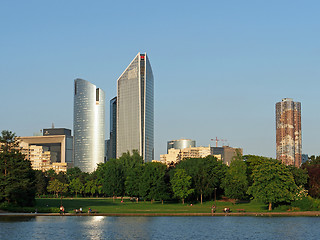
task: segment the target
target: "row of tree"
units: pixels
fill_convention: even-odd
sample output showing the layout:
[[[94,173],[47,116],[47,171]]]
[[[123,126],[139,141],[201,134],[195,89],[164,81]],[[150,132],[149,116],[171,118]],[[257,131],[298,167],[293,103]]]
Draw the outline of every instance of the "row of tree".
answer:
[[[320,198],[320,157],[313,157],[299,169],[292,166],[286,166],[274,159],[249,155],[244,157],[237,153],[229,167],[210,155],[204,158],[192,158],[184,160],[169,168],[165,165],[158,162],[144,163],[142,157],[135,151],[131,154],[125,153],[118,159],[112,159],[105,163],[99,164],[93,173],[86,173],[77,168],[68,169],[66,173],[61,172],[57,174],[52,170],[45,172],[32,170],[30,164],[18,150],[14,133],[4,130],[0,139],[1,144],[0,159],[0,202],[8,202],[23,206],[32,205],[37,194],[39,198],[51,194],[57,196],[110,197],[120,197],[129,196],[133,199],[154,200],[161,200],[180,199],[184,203],[185,198],[191,201],[200,201],[212,199],[217,196],[224,196],[234,199],[257,199],[269,204],[269,210],[273,204],[279,204],[292,201],[302,197],[308,191],[311,196]]]
[[[228,167],[212,156],[204,158],[192,158],[182,161],[174,167],[168,168],[164,164],[157,162],[144,163],[142,157],[135,150],[132,155],[128,153],[123,154],[119,159],[112,159],[108,162],[99,164],[96,170],[90,174],[82,172],[79,168],[74,168],[68,169],[66,173],[61,172],[58,174],[51,170],[46,172],[36,171],[36,191],[39,196],[51,193],[57,196],[62,194],[76,196],[91,196],[120,197],[129,196],[136,199],[151,200],[168,200],[174,198],[178,198],[183,201],[188,197],[192,200],[201,200],[211,198],[213,197],[213,192],[216,188],[222,193],[221,183],[226,173]]]
[[[70,195],[120,197],[129,196],[136,199],[157,200],[181,199],[183,203],[186,198],[192,201],[200,201],[212,199],[217,195],[235,199],[248,199],[253,198],[266,202],[272,209],[272,204],[279,204],[293,201],[305,195],[307,189],[314,189],[313,185],[309,188],[308,181],[308,167],[317,166],[314,162],[310,161],[307,166],[300,168],[284,165],[278,160],[252,155],[245,156],[237,155],[229,167],[212,156],[208,156],[204,158],[190,158],[182,161],[174,166],[169,168],[158,162],[144,163],[138,153],[134,152],[131,156],[128,152],[118,159],[113,159],[103,164],[99,164],[97,170],[90,174],[81,172],[80,168],[73,168],[64,173],[56,174],[52,171],[44,173],[39,171],[37,175],[38,182],[37,191],[39,195],[51,192],[55,194],[64,193]]]

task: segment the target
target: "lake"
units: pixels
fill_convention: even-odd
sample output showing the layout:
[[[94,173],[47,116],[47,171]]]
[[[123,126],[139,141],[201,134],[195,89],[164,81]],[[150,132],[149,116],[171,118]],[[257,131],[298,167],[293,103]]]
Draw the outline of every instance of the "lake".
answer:
[[[57,239],[154,239],[256,239],[288,239],[292,240],[297,239],[320,239],[320,218],[316,217],[236,217],[232,216],[216,217],[118,217],[96,216],[47,216],[25,217],[0,216],[0,240],[9,239],[48,239],[52,240]]]

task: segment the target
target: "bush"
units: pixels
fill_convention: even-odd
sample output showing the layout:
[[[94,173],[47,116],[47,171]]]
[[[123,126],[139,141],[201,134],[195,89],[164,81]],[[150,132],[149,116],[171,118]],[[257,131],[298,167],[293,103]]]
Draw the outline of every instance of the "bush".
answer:
[[[291,203],[291,207],[298,208],[302,211],[315,211],[319,210],[319,203],[311,197],[309,196],[305,197],[303,197],[299,200],[297,200]]]
[[[290,205],[278,205],[278,206],[274,208],[274,211],[280,212],[289,211],[291,209]]]
[[[5,211],[19,213],[36,213],[34,212],[41,213],[59,213],[59,208],[53,207],[41,207],[37,208],[33,207],[21,207],[14,204],[9,204],[6,202],[5,202],[0,205],[0,209]]]

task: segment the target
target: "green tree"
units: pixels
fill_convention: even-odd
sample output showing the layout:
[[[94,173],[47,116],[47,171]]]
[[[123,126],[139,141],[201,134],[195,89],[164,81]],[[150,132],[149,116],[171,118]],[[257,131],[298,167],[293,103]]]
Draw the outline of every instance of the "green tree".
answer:
[[[141,178],[143,171],[143,165],[141,164],[142,165],[138,165],[131,169],[127,171],[127,176],[125,182],[125,191],[128,196],[133,197],[140,197],[140,188]]]
[[[186,159],[180,162],[176,167],[179,169],[185,169],[186,173],[192,178],[192,188],[194,188],[194,191],[197,196],[200,196],[200,201],[202,205],[203,197],[212,196],[215,188],[219,188],[221,184],[221,180],[224,178],[227,167],[222,162],[217,160],[214,156],[208,156],[204,158],[192,158]]]
[[[47,189],[48,181],[46,176],[44,172],[40,170],[35,170],[35,181],[36,193],[38,196],[47,194]]]
[[[66,175],[67,175],[68,182],[70,183],[73,179],[80,178],[80,177],[82,174],[82,173],[81,169],[77,167],[72,167],[74,168],[67,169]]]
[[[123,171],[125,182],[125,193],[130,196],[133,197],[139,197],[140,195],[139,191],[140,187],[140,179],[143,172],[143,166],[144,162],[142,157],[140,156],[138,151],[134,149],[131,156],[130,152],[124,153],[122,155],[119,159],[118,161],[123,165],[124,173]]]
[[[19,151],[18,144],[15,134],[10,131],[4,130],[0,138],[0,143],[1,147],[0,154],[0,202],[8,201],[6,202],[16,204],[20,206],[32,206],[35,201],[35,174],[31,167],[30,161],[26,160],[24,155]]]
[[[144,162],[142,157],[140,156],[138,151],[137,150],[133,150],[132,156],[128,151],[127,153],[123,153],[121,157],[117,160],[123,165],[125,169],[123,170],[127,171],[136,167],[137,166],[142,165]]]
[[[242,160],[233,160],[231,163],[229,168],[226,173],[225,177],[222,181],[222,185],[225,191],[225,195],[229,198],[238,199],[243,199],[246,195],[246,193],[248,189],[248,182],[246,173],[247,169],[245,162]]]
[[[65,172],[60,171],[56,176],[56,179],[63,183],[68,184],[68,181],[67,176]]]
[[[253,185],[249,187],[248,192],[250,194],[256,199],[260,200],[268,204],[268,209],[272,211],[272,205],[276,203],[289,202],[293,200],[297,191],[297,187],[292,174],[287,167],[277,160],[269,159],[258,165],[254,169],[252,174],[253,178]]]
[[[84,191],[84,187],[80,179],[81,178],[73,178],[69,185],[69,187],[70,191],[76,194],[75,198],[76,197],[77,199],[77,194],[80,193],[82,193]]]
[[[108,196],[113,196],[114,199],[117,196],[124,196],[125,189],[124,186],[124,168],[120,161],[116,159],[112,159],[110,160],[104,164],[99,164],[98,166],[100,174],[100,178],[102,181],[102,189],[104,193]]]
[[[3,130],[1,133],[0,140],[1,146],[1,150],[4,152],[9,152],[16,151],[18,146],[18,141],[17,141],[15,133],[14,133],[11,131],[7,130]]]
[[[96,168],[96,170],[89,175],[89,178],[87,178],[87,182],[89,180],[94,180],[96,187],[96,191],[97,197],[101,194],[103,193],[103,183],[102,179],[99,178],[99,174]]]
[[[182,200],[183,205],[184,204],[184,200],[191,194],[194,192],[194,189],[191,189],[191,176],[187,175],[186,171],[183,169],[176,169],[173,177],[170,182],[171,182],[172,189],[175,197],[176,197]]]
[[[143,172],[140,179],[140,193],[141,197],[145,198],[145,199],[153,201],[154,200],[163,200],[167,198],[168,187],[167,186],[165,182],[166,165],[163,164],[158,162],[149,162],[144,165]]]
[[[302,168],[298,168],[292,165],[289,165],[288,168],[289,170],[292,174],[294,178],[294,180],[297,186],[301,186],[304,188],[308,181],[308,171],[306,169]]]
[[[57,173],[52,169],[47,170],[45,173],[46,178],[47,176],[48,181],[52,181],[57,178]]]
[[[59,192],[61,195],[61,199],[63,195],[64,192],[65,194],[68,190],[68,184],[64,183],[63,183],[60,181],[56,179],[55,179],[51,181],[50,180],[47,188],[47,189],[48,192],[52,192],[56,195],[57,199],[59,196]]]
[[[91,197],[98,192],[98,186],[96,181],[94,180],[90,180],[86,182],[85,189],[85,193],[87,194],[91,194]]]
[[[247,171],[248,183],[250,187],[253,183],[253,175],[252,177],[253,171],[257,165],[259,165],[265,162],[266,161],[271,160],[271,158],[264,157],[262,156],[250,155],[247,155],[243,156],[243,160],[244,159],[247,166]]]

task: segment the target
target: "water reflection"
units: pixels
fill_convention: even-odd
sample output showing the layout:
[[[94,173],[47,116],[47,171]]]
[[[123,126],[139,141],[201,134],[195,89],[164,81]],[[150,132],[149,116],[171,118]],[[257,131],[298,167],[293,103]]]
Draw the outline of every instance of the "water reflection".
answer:
[[[60,239],[87,239],[91,240],[102,239],[214,239],[302,239],[317,239],[320,234],[320,218],[312,217],[233,217],[229,216],[225,217],[116,217],[94,216],[40,216],[38,217],[0,217],[0,239],[20,239],[24,240],[29,239],[47,239],[51,240]]]
[[[150,239],[149,230],[150,224],[151,226],[154,218],[142,217],[115,217],[111,219],[113,222],[114,227],[112,232],[113,236],[119,239]]]
[[[81,222],[83,223],[82,230],[83,231],[82,236],[87,236],[87,239],[95,240],[98,239],[102,239],[104,234],[103,233],[104,229],[109,226],[108,225],[105,221],[106,219],[106,217],[102,216],[94,216],[90,217],[86,217],[82,218],[86,221]]]
[[[115,217],[93,216],[82,216],[77,219],[78,232],[73,230],[72,236],[76,238],[84,238],[93,240],[100,239],[150,239],[146,225],[150,223],[151,218],[141,217]]]

